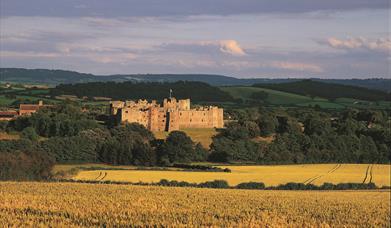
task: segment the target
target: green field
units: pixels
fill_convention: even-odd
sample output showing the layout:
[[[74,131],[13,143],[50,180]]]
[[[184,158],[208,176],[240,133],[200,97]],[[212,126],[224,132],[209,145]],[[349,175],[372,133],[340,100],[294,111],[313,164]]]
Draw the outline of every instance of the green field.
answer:
[[[15,99],[8,98],[3,95],[0,95],[0,107],[5,107],[10,105],[15,101],[17,100]]]
[[[278,91],[269,89],[253,87],[239,86],[234,86],[232,87],[219,87],[224,91],[229,93],[235,98],[239,98],[245,100],[252,100],[251,95],[255,92],[263,91],[269,94],[266,100],[265,100],[267,104],[273,105],[284,106],[291,106],[308,107],[317,105],[322,108],[331,109],[339,109],[347,107],[360,108],[390,109],[391,105],[391,102],[382,101],[376,102],[371,102],[348,98],[339,98],[334,101],[330,101],[324,98],[316,97],[312,98],[308,96],[304,96],[296,94]]]
[[[17,87],[13,87],[9,89],[4,89],[0,90],[0,107],[6,107],[10,106],[15,102],[19,100],[27,100],[33,102],[37,102],[41,100],[47,103],[57,103],[62,101],[65,99],[56,99],[48,98],[47,96],[49,93],[49,88],[41,88],[33,89]],[[107,101],[97,101],[83,100],[79,100],[83,105],[92,106],[108,106],[109,102]]]

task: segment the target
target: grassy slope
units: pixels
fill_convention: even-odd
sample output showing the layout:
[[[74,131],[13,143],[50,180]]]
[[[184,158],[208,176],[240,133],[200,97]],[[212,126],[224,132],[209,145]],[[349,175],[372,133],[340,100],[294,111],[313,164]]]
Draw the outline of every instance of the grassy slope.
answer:
[[[275,104],[293,104],[307,102],[312,101],[309,97],[283,92],[272,90],[260,88],[250,87],[222,87],[221,89],[224,91],[228,92],[233,96],[236,98],[247,99],[251,97],[252,93],[262,91],[266,92],[270,95],[267,99],[268,102]]]
[[[24,89],[26,88],[13,87],[12,89],[2,90],[0,92],[0,107],[6,107],[11,105],[11,104],[19,99],[27,99],[36,102],[40,100],[42,100],[45,102],[53,103],[57,103],[63,101],[60,99],[54,99],[43,97],[42,96],[48,95],[50,89],[46,88],[36,89],[30,90]],[[85,105],[109,106],[108,105],[109,101],[80,101]],[[9,98],[4,95],[8,93],[12,93],[11,94],[15,95],[15,98]]]
[[[188,136],[190,136],[193,141],[197,143],[201,143],[205,148],[209,148],[209,147],[212,142],[212,137],[217,134],[216,130],[212,128],[202,128],[197,129],[195,128],[193,129],[182,129],[181,131],[185,132]],[[168,135],[170,133],[166,132],[154,132],[155,137],[159,139],[165,139]]]
[[[321,97],[329,99],[334,99],[343,97],[366,100],[375,101],[388,100],[386,99],[390,96],[386,93],[378,90],[373,90],[360,87],[341,85],[340,84],[328,83],[310,80],[304,80],[300,81],[286,83],[276,84],[257,84],[253,86],[255,87],[264,88],[281,91],[308,96],[317,97]]]
[[[268,92],[269,96],[266,101],[270,104],[275,105],[295,105],[304,107],[318,105],[323,108],[330,108],[335,109],[347,107],[364,108],[390,108],[391,102],[380,101],[378,106],[376,102],[372,102],[349,98],[338,98],[335,102],[331,102],[326,99],[317,97],[313,99],[307,96],[300,95],[291,93],[274,90],[263,88],[252,87],[238,86],[233,87],[221,87],[222,90],[227,92],[231,94],[234,98],[240,98],[245,100],[251,97],[252,93],[261,91]],[[361,102],[356,104],[355,102]]]

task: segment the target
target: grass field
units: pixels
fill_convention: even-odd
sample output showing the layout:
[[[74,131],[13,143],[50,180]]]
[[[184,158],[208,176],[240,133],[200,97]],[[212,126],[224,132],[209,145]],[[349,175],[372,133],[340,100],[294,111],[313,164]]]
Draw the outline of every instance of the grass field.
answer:
[[[283,92],[272,90],[260,88],[252,87],[242,87],[238,86],[240,87],[221,87],[222,90],[227,92],[229,93],[235,98],[249,99],[254,92],[256,92],[263,91],[268,93],[269,97],[267,98],[267,102],[274,104],[293,104],[309,102],[314,101],[309,97]],[[319,99],[319,101],[328,101],[324,99],[323,99]]]
[[[3,95],[0,95],[0,107],[5,107],[11,105],[15,100],[16,102],[16,99],[8,98]]]
[[[339,98],[332,102],[326,99],[317,97],[313,98],[306,96],[274,90],[262,88],[239,86],[235,86],[233,87],[219,87],[224,91],[229,93],[235,98],[240,98],[246,100],[251,99],[251,95],[255,92],[263,91],[268,93],[269,95],[265,102],[274,105],[295,105],[303,107],[313,106],[318,105],[322,108],[331,109],[339,109],[347,107],[363,108],[391,109],[391,102],[382,101],[376,102],[371,102],[348,98]]]
[[[263,182],[268,186],[274,186],[290,182],[305,183],[310,183],[318,185],[328,182],[336,184],[349,182],[360,183],[368,183],[371,181],[379,186],[390,186],[390,165],[347,164],[311,164],[307,165],[287,165],[265,166],[222,166],[231,169],[232,173],[216,172],[196,172],[174,171],[150,170],[104,170],[82,171],[77,174],[73,179],[80,180],[104,180],[130,182],[158,182],[163,179],[191,182],[192,183],[199,183],[218,179],[225,180],[232,186],[236,185],[240,183],[253,181],[258,182]],[[104,179],[101,179],[103,172],[105,175]]]
[[[209,148],[209,147],[212,142],[212,137],[217,134],[217,131],[213,128],[197,128],[192,129],[182,129],[181,131],[185,132],[194,142],[198,143],[198,142],[202,144],[205,148]],[[155,137],[159,139],[164,139],[168,136],[169,132],[154,132]]]
[[[252,190],[179,188],[169,187],[109,185],[69,183],[7,182],[0,182],[0,227],[128,227],[132,226],[139,227],[197,227],[201,226],[214,227],[382,227],[390,227],[390,191],[263,191]]]

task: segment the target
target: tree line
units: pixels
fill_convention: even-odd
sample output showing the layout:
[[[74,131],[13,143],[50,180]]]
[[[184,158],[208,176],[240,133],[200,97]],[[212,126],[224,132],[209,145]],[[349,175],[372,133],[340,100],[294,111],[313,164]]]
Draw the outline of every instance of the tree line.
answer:
[[[228,93],[223,91],[218,88],[202,82],[197,82],[180,81],[171,83],[167,82],[162,83],[154,82],[143,83],[123,82],[119,83],[115,82],[96,82],[73,84],[61,84],[50,90],[50,94],[53,96],[68,94],[75,95],[79,97],[93,97],[97,96],[104,97],[108,97],[119,100],[132,99],[148,99],[161,100],[161,99],[169,96],[170,88],[173,92],[173,96],[179,99],[191,98],[195,102],[221,102],[234,101],[233,97]]]
[[[165,166],[177,163],[187,163],[193,161],[206,161],[208,151],[199,144],[194,143],[184,132],[177,131],[171,132],[165,140],[156,139],[153,134],[142,125],[135,123],[110,127],[104,124],[99,124],[79,107],[71,104],[65,104],[54,107],[50,107],[42,109],[28,117],[21,117],[7,123],[3,122],[0,126],[5,131],[20,131],[21,140],[9,141],[0,141],[0,179],[46,179],[50,177],[50,170],[55,163],[100,162],[116,165]],[[33,168],[39,168],[39,172]]]
[[[120,125],[114,125],[96,122],[96,115],[83,111],[78,105],[64,103],[60,105],[41,109],[37,113],[8,122],[1,122],[0,128],[7,131],[19,131],[22,139],[13,141],[0,141],[0,179],[50,179],[50,170],[55,163],[66,163],[99,162],[117,165],[158,166],[168,166],[199,161],[263,164],[335,163],[389,163],[391,159],[391,138],[389,113],[382,111],[360,110],[346,110],[342,112],[325,112],[312,109],[252,108],[227,110],[226,115],[234,119],[223,129],[218,129],[218,134],[214,136],[209,151],[180,131],[172,131],[165,140],[156,139],[153,134],[143,126],[135,123]]]

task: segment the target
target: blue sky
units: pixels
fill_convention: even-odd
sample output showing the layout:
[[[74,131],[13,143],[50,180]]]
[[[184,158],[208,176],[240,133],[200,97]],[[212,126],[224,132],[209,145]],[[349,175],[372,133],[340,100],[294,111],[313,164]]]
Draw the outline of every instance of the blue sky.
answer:
[[[200,73],[221,74],[243,78],[254,77],[293,77],[352,78],[390,77],[391,50],[390,25],[390,5],[388,0],[291,0],[113,0],[109,1],[105,0],[0,0],[0,67],[65,69],[98,74],[169,73]]]

